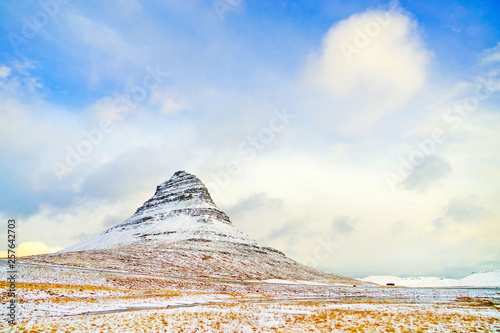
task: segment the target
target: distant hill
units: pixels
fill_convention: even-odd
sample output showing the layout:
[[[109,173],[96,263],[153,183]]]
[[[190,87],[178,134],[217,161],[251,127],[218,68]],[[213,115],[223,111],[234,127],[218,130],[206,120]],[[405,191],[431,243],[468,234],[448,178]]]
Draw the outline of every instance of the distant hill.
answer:
[[[413,277],[403,278],[392,276],[370,276],[359,280],[385,285],[388,283],[393,283],[397,286],[416,287],[489,287],[500,288],[500,270],[495,270],[493,271],[475,272],[461,279],[450,279],[442,277]]]

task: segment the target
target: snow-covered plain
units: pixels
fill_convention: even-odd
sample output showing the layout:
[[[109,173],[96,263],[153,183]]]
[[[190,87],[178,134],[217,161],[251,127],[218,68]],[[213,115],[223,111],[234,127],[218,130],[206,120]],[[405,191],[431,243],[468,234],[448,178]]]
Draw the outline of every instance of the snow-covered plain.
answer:
[[[500,332],[500,289],[424,288],[360,287],[305,284],[301,281],[233,282],[188,280],[126,273],[114,273],[86,270],[20,265],[17,286],[19,311],[17,326],[9,326],[6,321],[0,322],[0,331],[5,332],[185,332],[449,332]],[[7,287],[5,269],[3,265],[0,284]],[[2,298],[2,307],[7,307],[6,299]]]
[[[359,280],[385,285],[388,283],[393,283],[397,286],[414,287],[440,287],[438,288],[447,287],[485,287],[500,288],[500,270],[475,272],[461,279],[450,279],[442,277],[411,277],[403,278],[392,276],[370,276]]]

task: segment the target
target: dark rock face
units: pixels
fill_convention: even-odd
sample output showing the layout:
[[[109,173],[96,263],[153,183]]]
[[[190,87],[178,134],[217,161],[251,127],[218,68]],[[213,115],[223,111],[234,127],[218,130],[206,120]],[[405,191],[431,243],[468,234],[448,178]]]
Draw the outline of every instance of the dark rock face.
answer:
[[[196,218],[200,222],[208,223],[212,219],[217,219],[227,224],[232,225],[228,216],[217,208],[204,184],[195,176],[184,171],[177,171],[170,179],[157,186],[155,194],[140,207],[136,211],[132,217],[123,223],[107,230],[106,232],[115,229],[142,223],[151,223],[154,215],[154,220],[163,220],[177,216],[182,215],[190,216]],[[162,207],[181,206],[186,208],[173,209],[166,212],[161,212]],[[134,216],[139,216],[149,215],[134,220]]]
[[[135,215],[143,214],[142,212],[151,208],[171,203],[182,202],[194,206],[198,206],[202,205],[211,206],[216,209],[217,208],[204,184],[195,176],[183,171],[177,171],[169,180],[158,186],[153,197],[147,201],[140,207],[136,211]]]

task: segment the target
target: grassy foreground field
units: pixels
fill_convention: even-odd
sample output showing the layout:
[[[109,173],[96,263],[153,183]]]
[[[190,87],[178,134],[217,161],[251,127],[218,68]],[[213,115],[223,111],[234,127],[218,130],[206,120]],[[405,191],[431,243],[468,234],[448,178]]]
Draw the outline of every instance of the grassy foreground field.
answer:
[[[16,284],[18,306],[17,325],[9,325],[4,318],[0,326],[1,332],[500,332],[500,289],[426,289],[392,288],[365,286],[337,286],[290,284],[239,283],[213,281],[198,281],[121,273],[110,273],[30,266],[19,266],[19,280]],[[6,292],[2,292],[2,307],[6,309]],[[7,281],[1,281],[2,290],[7,290]]]

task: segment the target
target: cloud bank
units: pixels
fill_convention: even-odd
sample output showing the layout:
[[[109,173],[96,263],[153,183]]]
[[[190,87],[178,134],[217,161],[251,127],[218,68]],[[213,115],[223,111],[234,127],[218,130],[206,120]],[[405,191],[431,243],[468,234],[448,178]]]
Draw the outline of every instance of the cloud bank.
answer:
[[[208,185],[216,204],[228,213],[235,226],[265,245],[276,247],[296,260],[330,271],[351,276],[383,275],[444,275],[458,278],[476,270],[498,269],[500,254],[499,198],[500,158],[494,153],[500,145],[499,80],[500,68],[496,9],[493,5],[478,21],[472,6],[464,23],[476,26],[474,36],[448,29],[447,22],[456,25],[453,6],[444,5],[431,18],[422,13],[423,4],[409,3],[404,6],[370,9],[366,2],[336,3],[244,4],[221,18],[210,4],[169,1],[161,4],[130,1],[125,5],[116,1],[91,4],[69,2],[36,33],[14,49],[8,39],[0,42],[5,53],[0,56],[0,177],[4,188],[0,195],[0,217],[17,217],[20,237],[29,251],[54,251],[88,238],[130,217],[139,206],[153,194],[156,186],[181,169],[195,174]],[[13,3],[5,6],[0,26],[5,35],[23,33],[22,21],[43,10],[37,2],[24,5]],[[53,169],[55,162],[68,166],[68,157],[74,162],[61,177]],[[392,173],[394,182],[387,182],[387,173]]]

